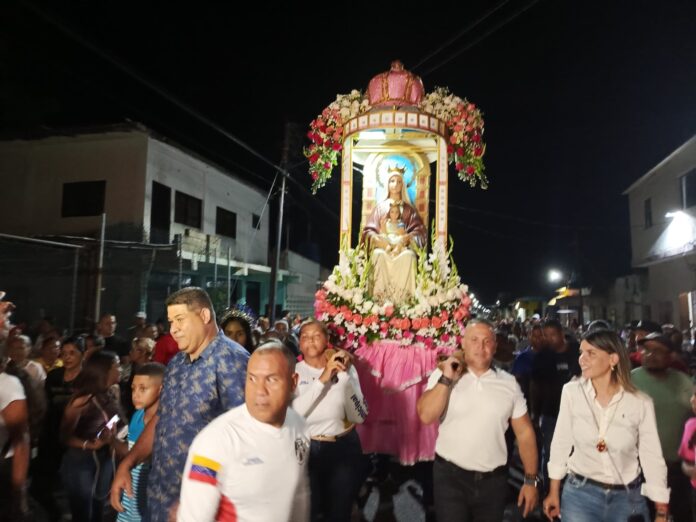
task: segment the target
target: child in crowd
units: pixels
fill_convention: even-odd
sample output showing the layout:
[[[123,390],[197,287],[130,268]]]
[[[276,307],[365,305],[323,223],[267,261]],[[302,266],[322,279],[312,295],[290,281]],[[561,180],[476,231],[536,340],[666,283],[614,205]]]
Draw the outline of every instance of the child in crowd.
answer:
[[[131,419],[128,430],[127,444],[114,436],[111,442],[119,458],[123,458],[134,445],[147,424],[156,414],[165,371],[165,366],[159,363],[149,362],[139,366],[135,371],[132,383],[132,402],[136,409]],[[118,514],[117,522],[133,522],[140,521],[146,512],[146,488],[148,480],[149,463],[142,463],[131,470],[131,476],[133,497],[124,494],[122,502],[125,511]]]
[[[686,475],[691,478],[691,484],[692,488],[691,492],[693,520],[696,520],[696,466],[695,462],[696,458],[696,417],[693,417],[686,422],[679,451],[679,456],[683,459],[682,468]],[[696,385],[690,401],[693,412],[696,414]]]

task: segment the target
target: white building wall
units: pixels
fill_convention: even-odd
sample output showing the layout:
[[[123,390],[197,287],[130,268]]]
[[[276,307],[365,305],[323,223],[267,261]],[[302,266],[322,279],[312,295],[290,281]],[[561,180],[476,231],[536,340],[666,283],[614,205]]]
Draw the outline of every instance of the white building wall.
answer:
[[[180,191],[202,200],[202,234],[215,235],[216,227],[215,223],[217,206],[236,213],[236,239],[221,237],[219,256],[225,258],[228,246],[232,247],[232,255],[234,259],[251,263],[267,265],[269,218],[269,209],[264,210],[266,195],[260,191],[232,177],[177,148],[151,137],[148,142],[147,165],[143,208],[145,228],[149,230],[152,189],[152,180],[172,188],[171,199],[171,240],[174,234],[183,233],[188,226],[174,222],[175,202],[175,192]],[[252,223],[252,214],[262,216],[260,229],[255,232]]]
[[[649,267],[649,288],[647,294],[647,302],[650,306],[652,318],[660,323],[672,323],[679,326],[679,295],[685,293],[696,290],[696,255],[691,255],[655,264]]]
[[[79,217],[61,217],[63,184],[69,182],[106,180],[104,211],[107,215],[107,226],[119,223],[142,224],[144,195],[141,189],[144,182],[147,138],[144,134],[132,132],[111,132],[113,133],[69,136],[60,136],[28,141],[21,140],[0,142],[0,207],[4,214],[11,214],[18,219],[4,220],[0,228],[2,232],[20,235],[43,234],[75,234],[100,227],[101,221],[99,216]]]
[[[622,326],[634,320],[640,320],[643,316],[643,308],[644,296],[642,292],[642,288],[644,277],[638,274],[632,274],[616,278],[609,289],[607,297],[607,318],[613,323],[618,326]]]
[[[624,194],[628,194],[631,229],[632,259],[633,267],[647,267],[647,284],[643,295],[643,318],[685,327],[684,298],[680,309],[680,296],[696,289],[696,207],[683,208],[682,193],[682,177],[696,168],[696,136],[694,136],[633,184]],[[645,228],[645,201],[649,197],[651,201],[653,227]],[[668,212],[679,212],[671,217],[665,217]]]
[[[282,254],[284,258],[282,264],[291,273],[293,277],[287,285],[286,304],[286,308],[294,313],[298,313],[304,316],[313,316],[313,307],[317,285],[320,280],[322,270],[319,264],[311,260],[291,251],[286,251]]]
[[[640,265],[652,258],[661,255],[664,248],[654,248],[671,223],[670,219],[665,217],[666,213],[682,209],[680,178],[696,166],[696,135],[630,187],[626,192],[629,198],[629,206],[631,229],[632,259],[634,265]],[[644,203],[647,198],[651,199],[653,226],[645,229],[645,220]],[[690,214],[694,214],[695,209],[691,209]]]

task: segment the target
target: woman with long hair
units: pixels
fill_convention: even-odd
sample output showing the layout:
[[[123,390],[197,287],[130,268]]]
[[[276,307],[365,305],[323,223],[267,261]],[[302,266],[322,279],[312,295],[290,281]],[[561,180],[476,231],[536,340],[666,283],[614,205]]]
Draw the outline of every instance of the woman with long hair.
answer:
[[[66,447],[61,466],[61,476],[68,495],[73,521],[80,522],[97,522],[101,521],[106,499],[108,498],[115,467],[114,455],[109,445],[109,430],[113,430],[121,415],[118,402],[110,390],[119,382],[120,374],[119,358],[115,353],[108,351],[99,351],[92,354],[74,383],[74,394],[65,409],[61,425],[61,439]]]
[[[655,503],[656,521],[666,521],[668,516],[669,490],[667,486],[667,471],[658,436],[652,400],[633,385],[630,378],[630,363],[626,349],[616,333],[605,328],[587,332],[581,343],[579,361],[583,378],[567,383],[563,388],[559,414],[552,442],[548,470],[550,481],[550,491],[543,504],[545,514],[551,520],[560,515],[564,521],[614,522],[620,520],[649,520],[648,509],[643,494]],[[566,478],[561,498],[560,487],[562,478]]]
[[[320,321],[309,319],[303,323],[300,329],[300,349],[304,359],[295,366],[300,380],[292,407],[306,418],[311,438],[309,469],[311,496],[311,521],[328,520],[333,522],[348,521],[364,475],[363,467],[364,459],[358,435],[353,424],[363,422],[367,414],[367,408],[361,390],[356,370],[350,363],[350,355],[343,351],[327,352],[329,336],[326,326]]]

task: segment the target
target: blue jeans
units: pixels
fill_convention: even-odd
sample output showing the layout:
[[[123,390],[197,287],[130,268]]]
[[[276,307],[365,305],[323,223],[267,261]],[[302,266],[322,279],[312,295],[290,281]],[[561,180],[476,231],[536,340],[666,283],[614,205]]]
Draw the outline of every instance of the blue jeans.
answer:
[[[68,497],[73,522],[101,522],[104,509],[109,495],[111,483],[114,473],[114,465],[109,448],[105,447],[98,451],[86,451],[74,448],[68,448],[64,453],[60,471],[63,484]]]
[[[570,473],[564,484],[561,501],[561,517],[564,522],[626,522],[631,515],[642,515],[645,522],[650,522],[650,517],[645,499],[640,492],[640,486],[627,489],[606,489],[596,485],[586,483],[586,479],[582,479]]]
[[[355,430],[331,443],[311,440],[309,464],[308,462],[311,493],[311,521],[350,522],[353,504],[357,497],[361,485],[367,475],[367,460],[362,451],[358,433]]]

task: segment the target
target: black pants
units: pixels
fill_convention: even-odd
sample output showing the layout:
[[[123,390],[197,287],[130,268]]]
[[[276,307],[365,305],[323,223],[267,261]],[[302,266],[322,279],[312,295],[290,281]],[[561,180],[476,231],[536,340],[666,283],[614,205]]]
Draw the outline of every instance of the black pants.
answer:
[[[311,492],[311,521],[346,522],[350,521],[353,504],[366,475],[367,469],[367,458],[363,455],[357,431],[352,432],[332,442],[311,441],[309,465],[309,472]]]
[[[491,472],[483,473],[466,470],[436,455],[433,470],[433,478],[435,509],[438,522],[502,522],[507,494],[507,468],[501,467]]]
[[[681,469],[681,462],[667,462],[668,471],[667,478],[668,486],[671,490],[670,495],[670,511],[675,522],[692,522],[692,518],[690,497],[691,487],[689,478],[685,475]]]

